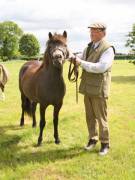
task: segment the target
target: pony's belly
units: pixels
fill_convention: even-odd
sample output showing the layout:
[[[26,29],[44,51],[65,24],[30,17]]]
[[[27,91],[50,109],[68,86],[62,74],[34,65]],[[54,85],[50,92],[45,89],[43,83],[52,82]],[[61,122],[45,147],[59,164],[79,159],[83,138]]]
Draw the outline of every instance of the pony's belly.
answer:
[[[43,90],[45,91],[39,91],[37,95],[38,99],[38,102],[42,104],[50,104],[54,105],[62,102],[65,94],[65,91],[59,92],[61,93],[54,91],[49,91]]]
[[[29,79],[24,82],[23,83],[22,90],[23,88],[23,93],[24,93],[26,97],[28,97],[29,100],[36,102],[37,100],[36,95],[36,91],[34,83],[31,83],[33,82]]]
[[[26,89],[23,90],[26,97],[28,97],[28,99],[34,102],[37,102],[38,99],[37,98],[35,95],[35,93],[34,93],[32,89],[32,91],[28,89],[24,90]]]

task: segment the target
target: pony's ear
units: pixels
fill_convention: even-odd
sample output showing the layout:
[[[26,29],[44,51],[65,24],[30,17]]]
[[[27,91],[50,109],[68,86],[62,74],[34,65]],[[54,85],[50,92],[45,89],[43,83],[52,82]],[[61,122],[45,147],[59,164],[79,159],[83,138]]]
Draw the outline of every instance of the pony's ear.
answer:
[[[67,37],[67,32],[65,31],[64,30],[63,35],[66,39]]]
[[[50,31],[48,35],[49,37],[50,40],[52,37],[52,33]]]

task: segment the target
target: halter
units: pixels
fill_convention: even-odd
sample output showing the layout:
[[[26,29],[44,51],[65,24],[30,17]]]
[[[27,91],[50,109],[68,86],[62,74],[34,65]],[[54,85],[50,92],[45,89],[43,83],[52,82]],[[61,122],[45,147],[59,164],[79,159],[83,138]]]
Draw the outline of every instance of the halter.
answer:
[[[57,50],[61,51],[63,55],[65,58],[66,59],[68,57],[69,53],[67,49],[68,48],[64,48],[66,49],[65,53],[62,48],[58,47],[57,47],[55,48],[51,51],[49,51],[50,56],[52,57],[53,52],[55,52]]]

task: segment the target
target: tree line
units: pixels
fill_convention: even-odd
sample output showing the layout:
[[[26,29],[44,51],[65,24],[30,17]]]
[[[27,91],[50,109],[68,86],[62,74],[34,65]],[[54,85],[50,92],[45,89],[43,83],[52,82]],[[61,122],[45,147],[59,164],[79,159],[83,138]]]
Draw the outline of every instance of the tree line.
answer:
[[[30,57],[38,55],[40,51],[40,47],[38,39],[32,34],[25,34],[23,31],[15,22],[11,21],[3,21],[5,22],[0,22],[0,59],[2,59],[4,61],[17,58],[21,56],[22,55],[26,57],[23,59],[26,59]],[[134,57],[130,58],[129,56],[129,59],[134,59],[135,53],[135,24],[133,24],[132,29],[132,31],[128,33],[127,38],[127,40],[125,46],[130,48],[130,57],[131,55]],[[123,58],[123,55],[115,55],[118,56],[120,59]]]
[[[32,34],[28,34],[24,33],[22,29],[14,22],[10,21],[3,21],[5,22],[0,22],[0,59],[2,59],[4,61],[17,58],[18,57],[21,55],[23,55],[29,57],[38,55],[40,51],[40,47],[39,42],[36,37]]]
[[[128,37],[127,41],[125,45],[125,46],[130,48],[130,54],[131,54],[135,55],[135,24],[133,24],[132,29],[132,31],[128,33],[127,37]]]

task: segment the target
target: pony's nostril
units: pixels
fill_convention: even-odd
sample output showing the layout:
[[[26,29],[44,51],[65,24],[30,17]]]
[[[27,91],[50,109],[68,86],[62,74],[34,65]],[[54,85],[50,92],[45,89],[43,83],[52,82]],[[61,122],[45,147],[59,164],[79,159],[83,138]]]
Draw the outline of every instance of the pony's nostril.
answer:
[[[54,57],[57,59],[62,58],[62,55],[58,54]]]

